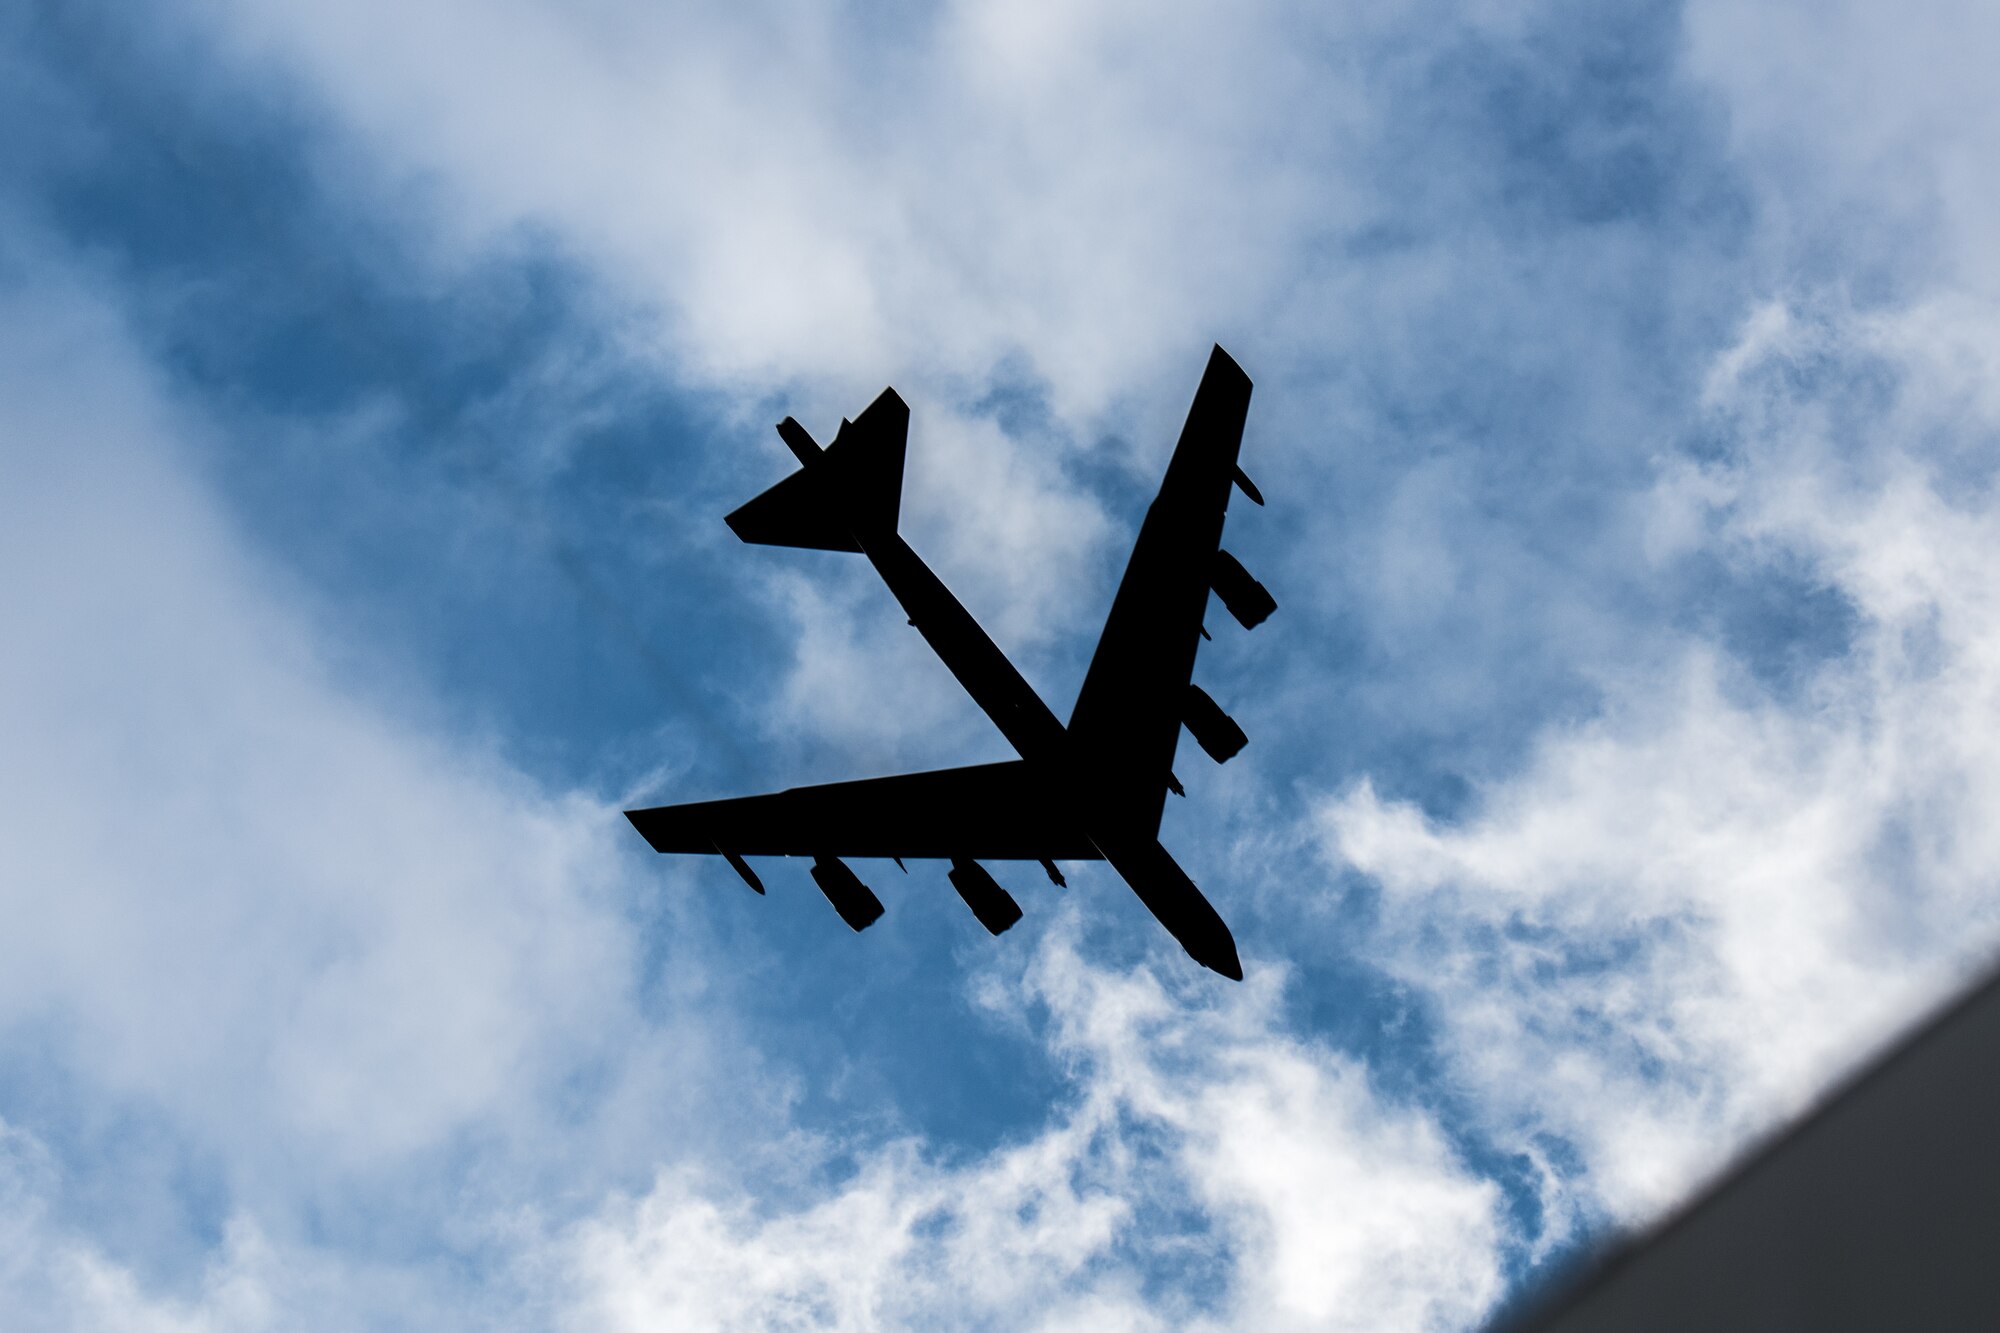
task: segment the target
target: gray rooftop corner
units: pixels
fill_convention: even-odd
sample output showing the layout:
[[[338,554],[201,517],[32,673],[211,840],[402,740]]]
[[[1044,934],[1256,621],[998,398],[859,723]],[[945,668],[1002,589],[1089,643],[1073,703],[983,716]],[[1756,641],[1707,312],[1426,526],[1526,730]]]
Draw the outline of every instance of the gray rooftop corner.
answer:
[[[2000,1007],[2000,973],[1994,971],[1860,1072],[1802,1120],[1749,1156],[1689,1204],[1653,1228],[1607,1249],[1574,1275],[1493,1322],[1488,1333],[1947,1333],[2000,1331]]]

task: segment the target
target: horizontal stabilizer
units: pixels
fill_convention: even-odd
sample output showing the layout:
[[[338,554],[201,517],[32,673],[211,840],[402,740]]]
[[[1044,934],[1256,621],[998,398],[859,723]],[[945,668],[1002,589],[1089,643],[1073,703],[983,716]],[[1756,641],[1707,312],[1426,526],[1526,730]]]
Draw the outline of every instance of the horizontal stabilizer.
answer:
[[[870,534],[894,532],[899,514],[910,409],[892,389],[885,389],[855,421],[843,424],[833,443],[822,452],[798,423],[788,416],[778,433],[801,460],[802,468],[729,514],[725,520],[740,539],[748,543],[859,552]]]
[[[853,552],[863,549],[854,535],[842,506],[827,501],[821,478],[815,473],[801,469],[726,516],[727,525],[746,543]]]

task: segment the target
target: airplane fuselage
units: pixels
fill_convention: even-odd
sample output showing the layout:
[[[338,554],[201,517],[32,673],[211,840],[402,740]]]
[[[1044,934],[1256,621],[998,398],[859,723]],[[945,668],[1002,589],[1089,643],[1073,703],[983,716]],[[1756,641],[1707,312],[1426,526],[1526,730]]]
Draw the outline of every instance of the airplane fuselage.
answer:
[[[855,535],[858,544],[903,608],[909,620],[976,703],[1026,761],[1050,769],[1052,777],[1068,769],[1068,735],[1061,722],[958,599],[897,532]]]
[[[1147,907],[1203,966],[1240,980],[1242,971],[1231,934],[1219,915],[1150,831],[1130,825],[1131,802],[1099,799],[1116,790],[1093,780],[1094,756],[1079,754],[1067,729],[965,607],[897,532],[855,534],[855,540],[927,643],[1025,761],[1038,770],[1050,803],[1068,815]]]

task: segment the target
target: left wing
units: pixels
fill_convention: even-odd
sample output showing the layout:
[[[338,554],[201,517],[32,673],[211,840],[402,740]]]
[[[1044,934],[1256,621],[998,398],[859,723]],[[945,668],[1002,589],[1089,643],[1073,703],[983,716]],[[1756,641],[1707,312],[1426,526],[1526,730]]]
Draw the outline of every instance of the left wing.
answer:
[[[1098,771],[1115,775],[1117,790],[1107,795],[1122,804],[1128,825],[1151,835],[1158,829],[1179,733],[1189,710],[1191,678],[1206,604],[1218,567],[1218,550],[1252,388],[1250,379],[1220,346],[1214,348],[1158,495],[1148,510],[1069,722],[1070,737]]]
[[[790,789],[771,794],[627,811],[627,817],[657,852],[881,858],[964,858],[978,860],[1100,860],[1101,854],[1021,760]]]

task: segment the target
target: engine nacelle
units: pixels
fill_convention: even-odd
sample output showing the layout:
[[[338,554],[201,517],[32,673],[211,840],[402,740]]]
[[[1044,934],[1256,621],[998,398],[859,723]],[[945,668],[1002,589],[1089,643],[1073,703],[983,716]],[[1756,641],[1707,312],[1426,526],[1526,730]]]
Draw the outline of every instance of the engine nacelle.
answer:
[[[1253,578],[1236,558],[1225,550],[1217,550],[1210,584],[1229,611],[1246,629],[1253,628],[1271,615],[1276,609],[1276,602],[1266,587]]]
[[[998,936],[1022,918],[1022,910],[1014,899],[975,861],[954,857],[947,877],[981,924],[991,935]]]
[[[869,888],[840,859],[829,857],[815,857],[810,873],[816,884],[844,921],[856,932],[862,931],[882,916],[885,908]]]
[[[1200,686],[1189,684],[1184,721],[1187,728],[1204,751],[1218,763],[1225,762],[1242,750],[1247,743],[1247,734]]]

